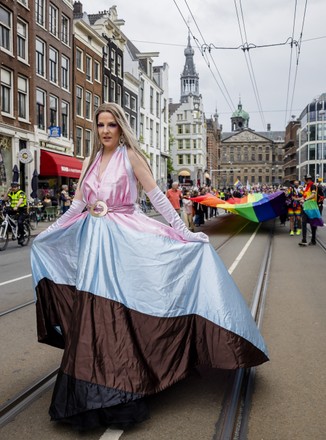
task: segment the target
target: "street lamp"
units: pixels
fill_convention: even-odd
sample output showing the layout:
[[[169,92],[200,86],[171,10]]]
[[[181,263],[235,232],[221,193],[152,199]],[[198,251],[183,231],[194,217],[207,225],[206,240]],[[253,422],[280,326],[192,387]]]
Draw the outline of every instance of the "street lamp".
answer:
[[[325,111],[324,109],[319,111],[319,115],[322,117],[321,132],[321,136],[322,144],[320,161],[319,170],[319,175],[321,178],[323,183],[324,172],[323,171],[324,165],[323,166],[324,150],[325,152],[325,157],[326,155],[326,151],[325,138],[324,133],[325,135]]]

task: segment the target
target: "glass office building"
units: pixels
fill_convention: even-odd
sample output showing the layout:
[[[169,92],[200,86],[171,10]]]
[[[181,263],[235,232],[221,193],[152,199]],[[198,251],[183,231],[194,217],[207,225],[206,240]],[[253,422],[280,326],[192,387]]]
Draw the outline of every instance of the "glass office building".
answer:
[[[325,113],[326,107],[326,93],[323,93],[319,98],[307,105],[300,115],[301,128],[297,131],[298,141],[298,152],[298,176],[300,180],[303,180],[305,174],[311,174],[316,180],[321,178],[324,183],[326,180],[326,117]]]

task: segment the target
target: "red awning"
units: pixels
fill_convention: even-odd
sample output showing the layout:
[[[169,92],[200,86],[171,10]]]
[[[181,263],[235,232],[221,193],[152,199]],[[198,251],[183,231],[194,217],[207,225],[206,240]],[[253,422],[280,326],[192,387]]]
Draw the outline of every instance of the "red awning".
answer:
[[[82,162],[77,158],[61,154],[54,153],[43,150],[41,150],[40,175],[43,176],[62,176],[79,179],[82,167]]]

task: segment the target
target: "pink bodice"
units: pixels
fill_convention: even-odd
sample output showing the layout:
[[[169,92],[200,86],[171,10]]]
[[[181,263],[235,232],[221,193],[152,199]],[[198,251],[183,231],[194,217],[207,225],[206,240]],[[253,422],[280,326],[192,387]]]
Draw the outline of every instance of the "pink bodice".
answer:
[[[84,201],[89,205],[93,204],[96,200],[102,200],[110,207],[117,207],[135,204],[137,197],[137,182],[127,154],[127,147],[118,145],[101,177],[99,176],[99,172],[102,152],[99,152],[84,181],[82,188]]]

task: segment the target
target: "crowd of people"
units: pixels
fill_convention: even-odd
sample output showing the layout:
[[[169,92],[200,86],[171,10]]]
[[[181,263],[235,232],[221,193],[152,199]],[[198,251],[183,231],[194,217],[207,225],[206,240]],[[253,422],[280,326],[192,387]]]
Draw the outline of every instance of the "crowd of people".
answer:
[[[280,216],[280,222],[283,226],[289,221],[289,232],[290,236],[303,236],[299,246],[315,245],[317,226],[322,226],[322,220],[311,221],[304,209],[304,203],[310,200],[315,202],[322,217],[323,205],[326,194],[326,186],[323,185],[321,179],[315,184],[311,175],[304,176],[304,184],[296,180],[292,181],[289,186],[279,185],[255,185],[248,187],[243,185],[228,188],[216,189],[206,185],[201,187],[187,186],[182,186],[176,181],[172,183],[171,187],[166,193],[167,197],[176,211],[183,219],[190,231],[195,231],[195,226],[199,227],[212,218],[220,214],[216,207],[209,207],[196,201],[192,201],[191,198],[211,194],[224,201],[234,198],[241,198],[254,193],[266,193],[270,194],[282,190],[285,194],[285,201],[282,214]],[[312,237],[309,243],[307,241],[307,224],[310,224]]]

